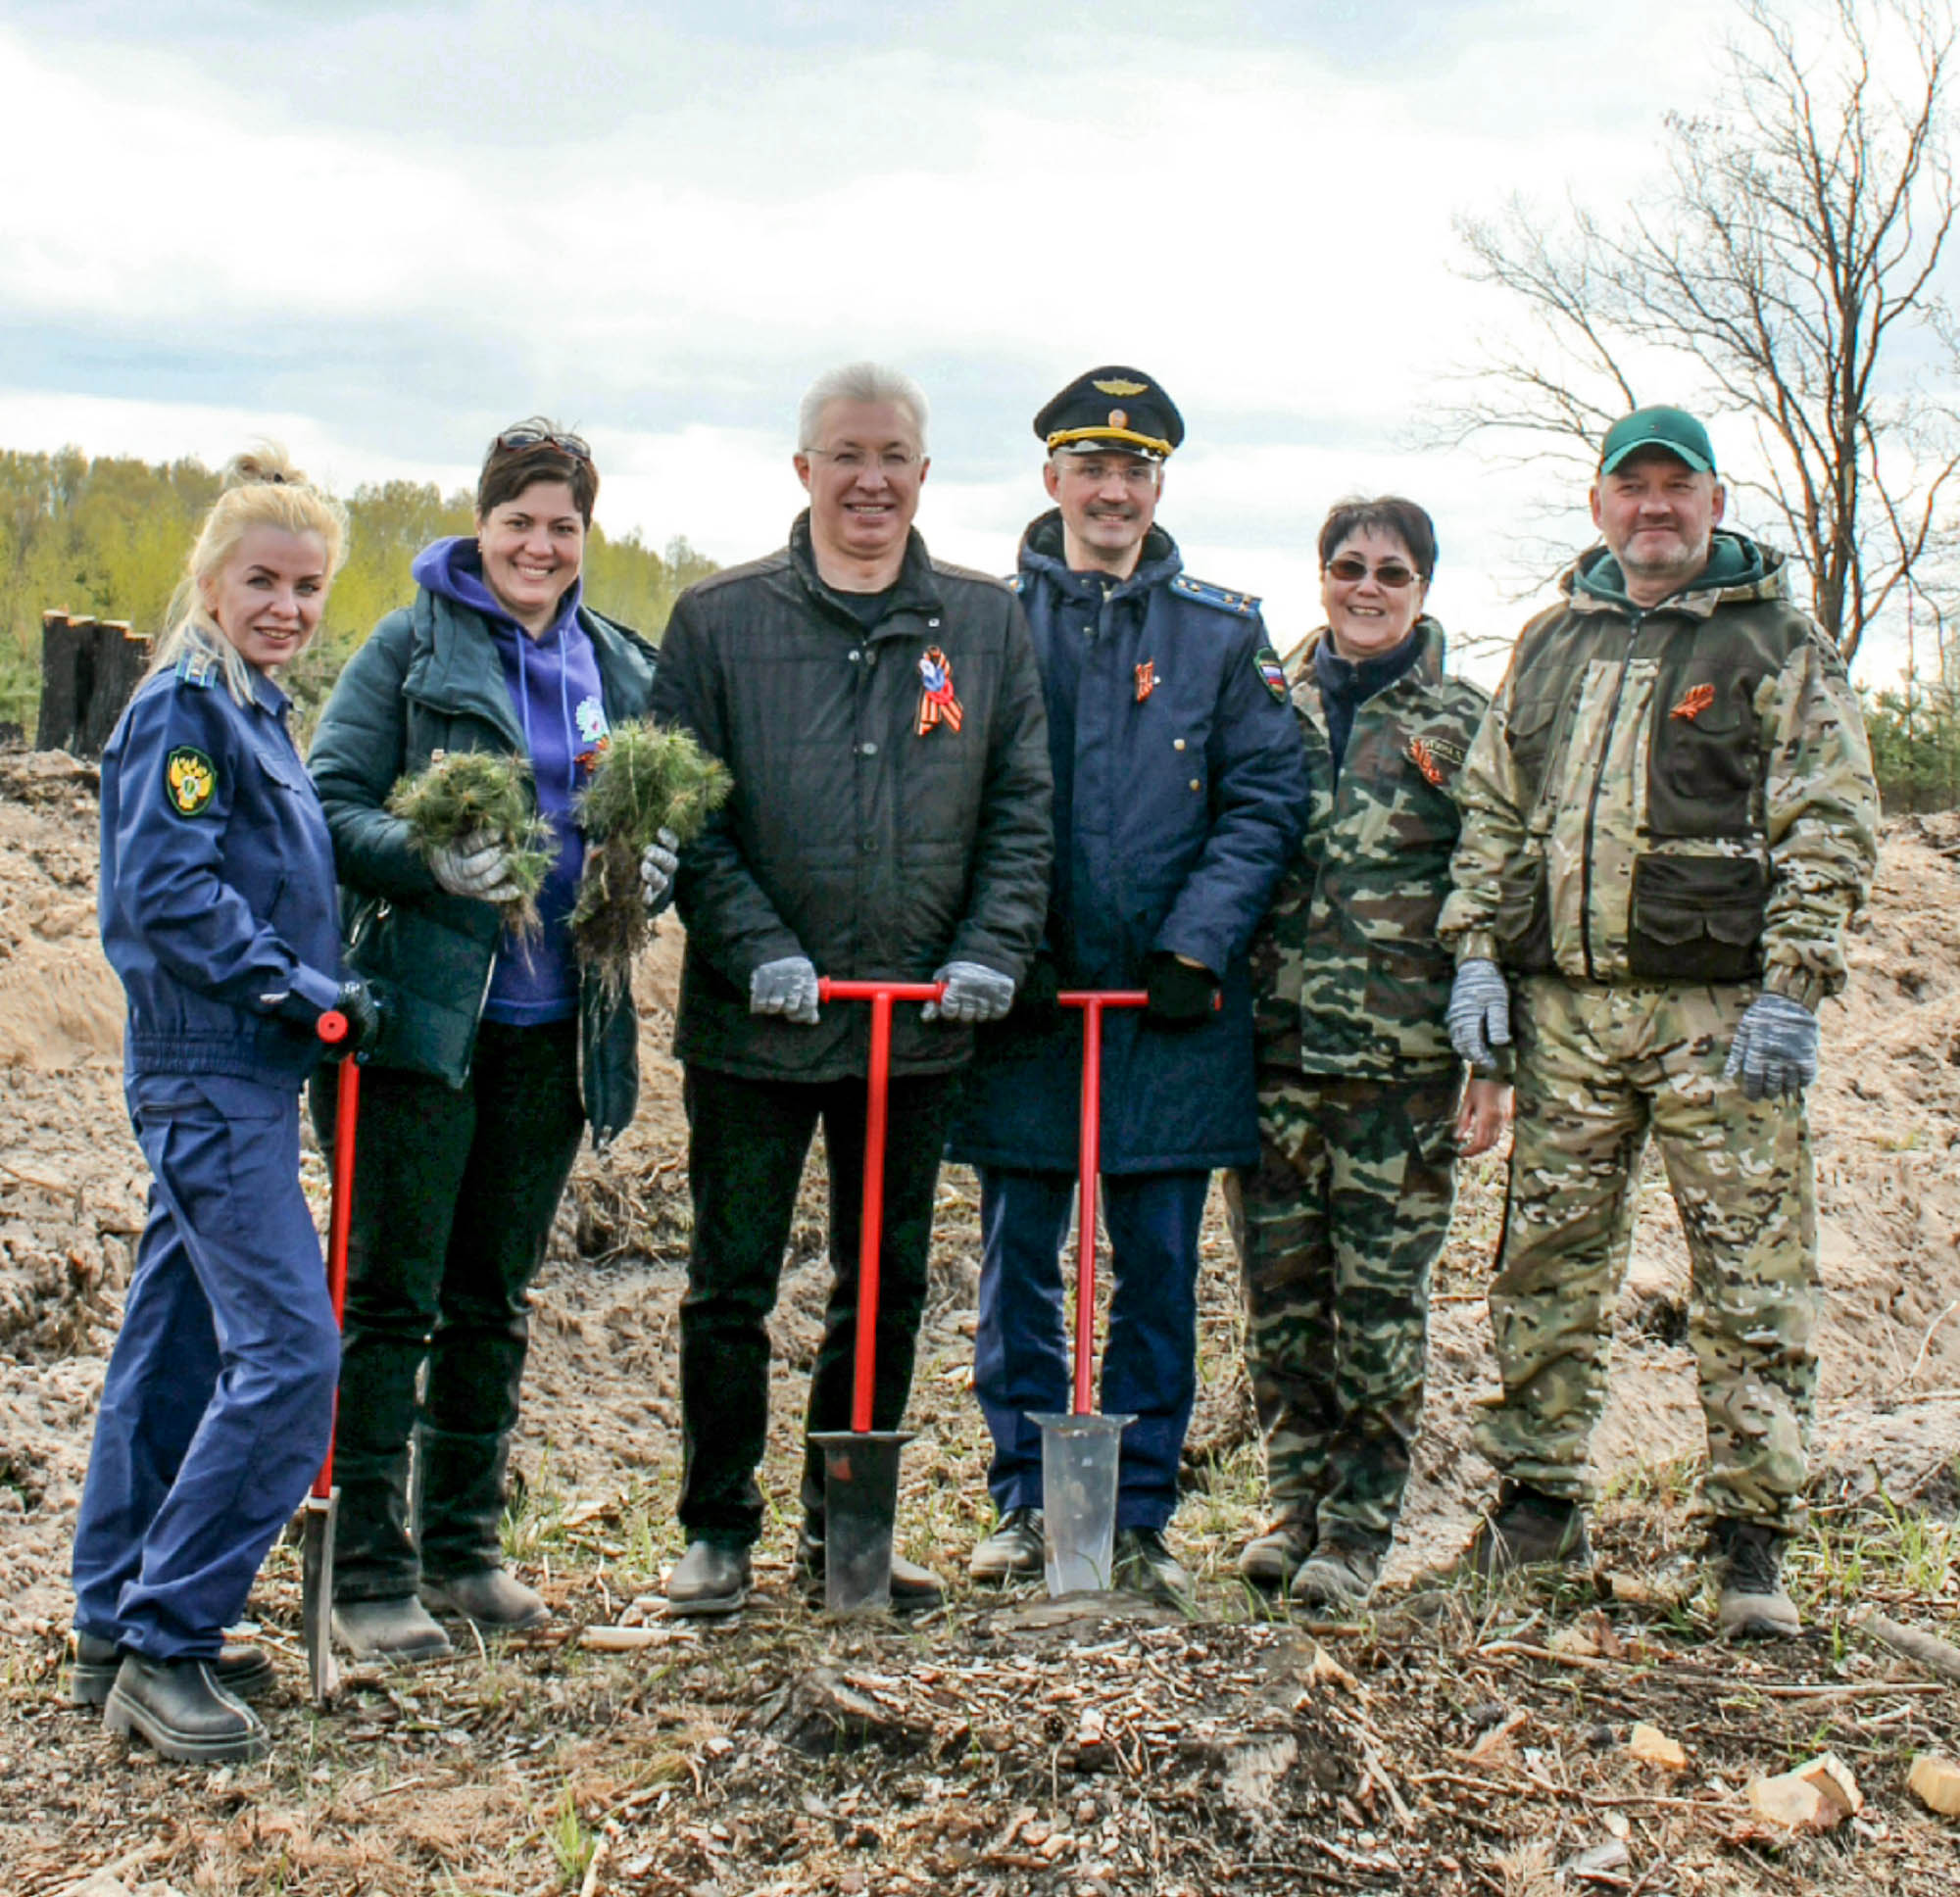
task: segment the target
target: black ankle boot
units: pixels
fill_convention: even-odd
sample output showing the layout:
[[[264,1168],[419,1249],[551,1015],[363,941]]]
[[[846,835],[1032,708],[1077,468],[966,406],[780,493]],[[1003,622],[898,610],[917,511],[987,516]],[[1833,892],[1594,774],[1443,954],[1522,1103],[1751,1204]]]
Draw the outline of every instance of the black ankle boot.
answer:
[[[271,1748],[269,1732],[249,1707],[217,1684],[212,1661],[200,1658],[156,1661],[132,1652],[124,1657],[104,1706],[104,1726],[110,1732],[141,1737],[163,1758],[191,1764],[249,1763],[264,1759]]]

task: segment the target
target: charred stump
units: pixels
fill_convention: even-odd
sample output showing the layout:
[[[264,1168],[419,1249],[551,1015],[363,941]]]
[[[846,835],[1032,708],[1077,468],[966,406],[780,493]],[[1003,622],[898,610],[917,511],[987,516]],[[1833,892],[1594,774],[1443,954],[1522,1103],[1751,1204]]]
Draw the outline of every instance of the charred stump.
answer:
[[[76,756],[99,756],[122,709],[141,679],[149,659],[149,640],[132,632],[128,622],[74,616],[57,608],[43,613],[43,678],[35,749],[64,750]]]

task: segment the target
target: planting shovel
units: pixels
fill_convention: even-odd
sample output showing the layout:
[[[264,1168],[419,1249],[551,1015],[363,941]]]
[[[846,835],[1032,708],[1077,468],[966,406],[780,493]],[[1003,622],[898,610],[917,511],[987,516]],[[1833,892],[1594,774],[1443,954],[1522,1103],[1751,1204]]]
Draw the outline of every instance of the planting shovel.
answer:
[[[909,1435],[872,1429],[892,1015],[894,1001],[937,1001],[945,992],[942,984],[822,979],[818,984],[819,1001],[865,1000],[871,1009],[852,1426],[850,1432],[819,1432],[810,1436],[823,1455],[825,1472],[825,1606],[832,1613],[877,1612],[889,1608],[892,1549],[901,1450]]]
[[[337,1690],[338,1678],[330,1644],[335,1532],[338,1492],[333,1484],[333,1435],[330,1432],[326,1456],[302,1509],[302,1621],[313,1702],[323,1707]],[[359,1100],[359,1066],[351,1055],[340,1062],[337,1087],[327,1267],[328,1284],[337,1329],[343,1322]],[[339,1009],[322,1014],[317,1028],[322,1042],[334,1046],[346,1039],[350,1025]]]
[[[1102,1014],[1104,1008],[1145,1006],[1149,997],[1144,991],[1063,991],[1059,1004],[1082,1009],[1083,1048],[1080,1103],[1078,1243],[1073,1347],[1074,1387],[1071,1413],[1029,1413],[1042,1432],[1045,1578],[1052,1598],[1075,1591],[1107,1589],[1111,1576],[1121,1434],[1135,1416],[1096,1414],[1093,1393],[1095,1269],[1100,1145]]]

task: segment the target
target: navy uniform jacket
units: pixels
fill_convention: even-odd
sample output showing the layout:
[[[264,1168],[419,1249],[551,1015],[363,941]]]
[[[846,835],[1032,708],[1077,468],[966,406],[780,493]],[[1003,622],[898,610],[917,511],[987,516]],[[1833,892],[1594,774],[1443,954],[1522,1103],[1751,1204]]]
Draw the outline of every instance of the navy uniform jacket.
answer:
[[[233,702],[217,659],[193,650],[177,668],[146,679],[122,716],[102,758],[100,925],[105,951],[125,987],[129,1011],[125,1047],[126,1073],[216,1074],[272,1085],[297,1085],[319,1057],[314,1023],[339,997],[339,936],[332,848],[318,801],[284,721],[289,701],[270,679],[254,671],[252,704]]]
[[[1159,950],[1187,955],[1224,978],[1223,1009],[1211,1023],[1181,1034],[1146,1026],[1138,1009],[1104,1013],[1102,1169],[1126,1174],[1253,1164],[1258,1150],[1247,946],[1302,833],[1308,798],[1303,750],[1255,601],[1185,577],[1174,542],[1153,527],[1135,574],[1122,583],[1067,569],[1056,511],[1028,528],[1016,580],[1042,663],[1054,780],[1055,862],[1047,934],[1064,988],[1142,988],[1147,955]],[[1003,1167],[1072,1171],[1077,1155],[1081,1028],[1075,1009],[1055,1031],[1031,1037],[1017,1020],[984,1032],[949,1149],[956,1160]]]

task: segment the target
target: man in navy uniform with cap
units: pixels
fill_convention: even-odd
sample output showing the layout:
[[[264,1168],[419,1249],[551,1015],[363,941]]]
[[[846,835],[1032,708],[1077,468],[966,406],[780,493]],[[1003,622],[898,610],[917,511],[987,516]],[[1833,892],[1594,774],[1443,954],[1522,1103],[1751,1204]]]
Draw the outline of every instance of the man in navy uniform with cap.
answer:
[[[1195,1392],[1200,1227],[1211,1169],[1251,1163],[1258,1149],[1247,946],[1303,828],[1307,792],[1302,747],[1256,600],[1186,577],[1175,542],[1154,522],[1165,462],[1184,437],[1182,416],[1152,376],[1111,365],[1073,380],[1034,419],[1048,456],[1042,478],[1054,506],[1025,531],[1015,579],[1043,669],[1054,783],[1054,870],[1045,941],[1012,1015],[982,1035],[950,1147],[980,1174],[984,1245],[973,1376],[995,1446],[989,1481],[1000,1521],[970,1560],[976,1581],[1005,1583],[1043,1571],[1041,1433],[1028,1414],[1071,1407],[1060,1257],[1074,1208],[1082,1032],[1078,1014],[1054,1003],[1061,989],[1147,989],[1150,1006],[1103,1016],[1102,1171],[1114,1284],[1101,1391],[1102,1413],[1135,1416],[1122,1440],[1114,1582],[1156,1595],[1189,1595],[1190,1579],[1164,1540]]]

